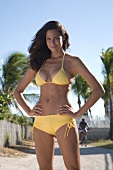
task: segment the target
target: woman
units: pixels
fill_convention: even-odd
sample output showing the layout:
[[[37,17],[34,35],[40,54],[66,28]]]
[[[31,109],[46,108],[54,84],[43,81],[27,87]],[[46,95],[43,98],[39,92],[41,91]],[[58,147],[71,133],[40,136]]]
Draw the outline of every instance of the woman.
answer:
[[[57,21],[49,21],[37,32],[29,49],[30,56],[29,59],[29,67],[25,75],[20,82],[17,87],[15,91],[15,97],[20,105],[29,116],[35,116],[34,127],[34,136],[36,151],[37,158],[40,170],[53,170],[54,140],[54,136],[56,137],[62,153],[65,165],[68,170],[80,170],[80,159],[78,133],[77,129],[76,124],[73,123],[75,119],[83,115],[90,107],[94,105],[97,100],[105,93],[102,87],[81,60],[80,58],[72,56],[64,52],[69,46],[69,37],[67,32],[63,26]],[[92,93],[86,103],[76,112],[74,112],[68,100],[69,86],[72,82],[72,80],[78,73],[85,79],[92,89]],[[39,100],[35,106],[31,109],[26,103],[22,95],[22,93],[28,85],[36,77],[36,82],[40,87],[40,96]]]

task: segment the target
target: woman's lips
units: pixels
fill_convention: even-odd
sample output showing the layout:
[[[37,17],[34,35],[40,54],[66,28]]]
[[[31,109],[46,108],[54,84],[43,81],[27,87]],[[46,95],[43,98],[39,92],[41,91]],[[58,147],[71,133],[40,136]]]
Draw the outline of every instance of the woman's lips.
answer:
[[[56,46],[52,46],[54,47],[49,47],[52,48],[56,48]]]

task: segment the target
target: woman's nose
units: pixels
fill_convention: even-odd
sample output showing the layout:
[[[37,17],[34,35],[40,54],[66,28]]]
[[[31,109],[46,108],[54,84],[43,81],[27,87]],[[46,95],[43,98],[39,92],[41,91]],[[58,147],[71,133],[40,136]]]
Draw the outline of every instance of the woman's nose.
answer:
[[[51,44],[55,45],[53,44],[55,44],[55,40],[53,40],[55,39],[51,40]]]

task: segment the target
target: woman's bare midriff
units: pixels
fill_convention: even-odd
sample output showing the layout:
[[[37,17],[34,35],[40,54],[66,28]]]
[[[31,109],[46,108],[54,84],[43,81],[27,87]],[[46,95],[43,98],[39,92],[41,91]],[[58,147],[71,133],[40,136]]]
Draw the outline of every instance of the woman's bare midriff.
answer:
[[[70,107],[70,104],[68,100],[69,86],[70,85],[56,85],[52,83],[51,84],[49,83],[46,84],[41,87],[41,92],[40,96],[39,101],[40,102],[43,109],[43,114],[42,112],[43,117],[45,115],[56,115],[57,113],[58,108],[59,110],[59,106],[61,106],[65,104],[69,105]]]

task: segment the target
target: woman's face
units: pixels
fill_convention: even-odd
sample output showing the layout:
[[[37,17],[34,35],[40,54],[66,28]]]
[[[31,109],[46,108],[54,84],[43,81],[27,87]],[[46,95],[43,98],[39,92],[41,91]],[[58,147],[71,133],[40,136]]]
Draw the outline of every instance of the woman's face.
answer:
[[[48,30],[46,33],[46,42],[47,46],[50,50],[52,52],[56,52],[60,50],[62,50],[63,40],[63,39],[59,32],[55,29],[51,30]]]

